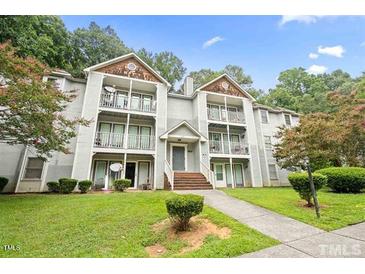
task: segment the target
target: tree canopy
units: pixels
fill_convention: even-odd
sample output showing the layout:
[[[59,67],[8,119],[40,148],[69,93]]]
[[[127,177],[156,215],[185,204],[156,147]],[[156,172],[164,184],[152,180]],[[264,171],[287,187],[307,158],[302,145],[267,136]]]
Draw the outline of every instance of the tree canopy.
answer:
[[[87,28],[77,28],[74,32],[70,33],[70,42],[72,50],[72,69],[71,73],[74,75],[80,76],[84,68],[106,61],[131,52],[131,50],[123,43],[114,30],[114,29],[109,26],[103,28],[99,26],[95,22],[91,22]]]
[[[37,60],[31,57],[19,57],[15,52],[15,50],[9,43],[0,44],[0,69],[2,81],[0,87],[0,140],[12,145],[19,144],[30,145],[35,148],[37,154],[41,157],[46,156],[50,156],[53,151],[61,151],[68,154],[68,146],[70,139],[76,136],[75,129],[77,125],[88,125],[88,121],[76,117],[71,119],[67,118],[63,112],[74,97],[76,93],[67,93],[59,91],[52,83],[43,81],[43,76],[49,73],[50,69]]]
[[[148,51],[144,48],[143,48],[136,52],[137,55],[153,68],[165,79],[174,86],[176,82],[182,80],[186,72],[186,69],[183,64],[183,61],[171,52],[164,51],[162,52],[153,54],[153,53]]]
[[[298,125],[292,128],[282,127],[278,133],[279,143],[275,145],[275,150],[274,155],[280,165],[285,168],[292,167],[297,167],[304,168],[304,160],[309,159],[313,169],[317,169],[332,165],[339,166],[345,165],[354,166],[365,166],[365,100],[358,94],[362,94],[363,90],[355,90],[350,94],[343,95],[339,92],[328,93],[327,97],[329,108],[329,112],[320,112],[307,114],[302,116]]]

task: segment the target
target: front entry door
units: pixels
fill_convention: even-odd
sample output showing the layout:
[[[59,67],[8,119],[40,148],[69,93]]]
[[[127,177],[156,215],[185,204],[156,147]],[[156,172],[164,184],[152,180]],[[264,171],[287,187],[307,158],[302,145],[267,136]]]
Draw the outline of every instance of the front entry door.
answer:
[[[180,171],[184,171],[186,170],[185,163],[185,147],[179,146],[173,146],[172,149],[172,165],[173,170]]]
[[[127,162],[126,165],[125,178],[131,180],[131,186],[129,187],[134,187],[135,185],[135,177],[136,167],[136,163],[132,162]]]

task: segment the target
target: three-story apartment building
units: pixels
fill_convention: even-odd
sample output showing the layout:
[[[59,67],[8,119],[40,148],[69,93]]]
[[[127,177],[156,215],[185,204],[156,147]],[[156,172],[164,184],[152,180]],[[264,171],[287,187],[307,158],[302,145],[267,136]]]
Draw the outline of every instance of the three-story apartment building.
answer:
[[[183,94],[169,93],[171,85],[137,56],[131,53],[85,69],[86,80],[76,79],[64,71],[56,71],[44,79],[48,81],[54,81],[62,92],[77,90],[78,96],[67,108],[66,113],[67,117],[82,117],[91,121],[90,126],[78,126],[77,137],[70,141],[70,154],[56,153],[46,161],[36,157],[31,148],[19,146],[0,145],[1,154],[8,156],[0,158],[0,176],[9,177],[9,183],[3,192],[38,192],[47,191],[46,182],[57,180],[61,177],[72,177],[80,180],[89,179],[93,181],[93,187],[97,189],[110,189],[114,180],[120,178],[132,179],[132,188],[172,189],[226,187],[257,187],[287,184],[287,171],[279,168],[272,155],[272,146],[276,141],[275,136],[278,126],[284,125],[291,126],[298,122],[299,116],[294,112],[283,109],[275,109],[255,103],[255,99],[238,85],[232,78],[225,74],[194,90],[192,78],[187,77],[184,83]]]

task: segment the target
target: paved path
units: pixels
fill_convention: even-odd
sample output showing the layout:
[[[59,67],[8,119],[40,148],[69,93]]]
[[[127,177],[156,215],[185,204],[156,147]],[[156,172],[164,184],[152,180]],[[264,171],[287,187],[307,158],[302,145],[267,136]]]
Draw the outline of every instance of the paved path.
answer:
[[[205,203],[246,225],[255,229],[264,234],[280,241],[283,244],[252,253],[243,255],[242,257],[274,257],[278,258],[301,257],[365,257],[365,223],[363,223],[330,232],[326,232],[322,230],[276,213],[237,199],[225,194],[224,192],[216,190],[189,190],[185,191],[175,191],[178,193],[193,193],[205,196]]]

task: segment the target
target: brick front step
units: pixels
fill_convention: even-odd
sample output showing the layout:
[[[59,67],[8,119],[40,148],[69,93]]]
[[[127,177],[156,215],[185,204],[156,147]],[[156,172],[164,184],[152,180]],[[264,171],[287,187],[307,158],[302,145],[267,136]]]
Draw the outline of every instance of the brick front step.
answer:
[[[209,186],[190,186],[186,187],[176,186],[175,185],[174,190],[198,190],[209,189],[213,189],[211,185],[207,185]]]
[[[177,190],[201,189],[213,189],[212,185],[208,182],[207,182],[205,177],[203,174],[194,172],[175,172],[174,181],[174,189]]]

